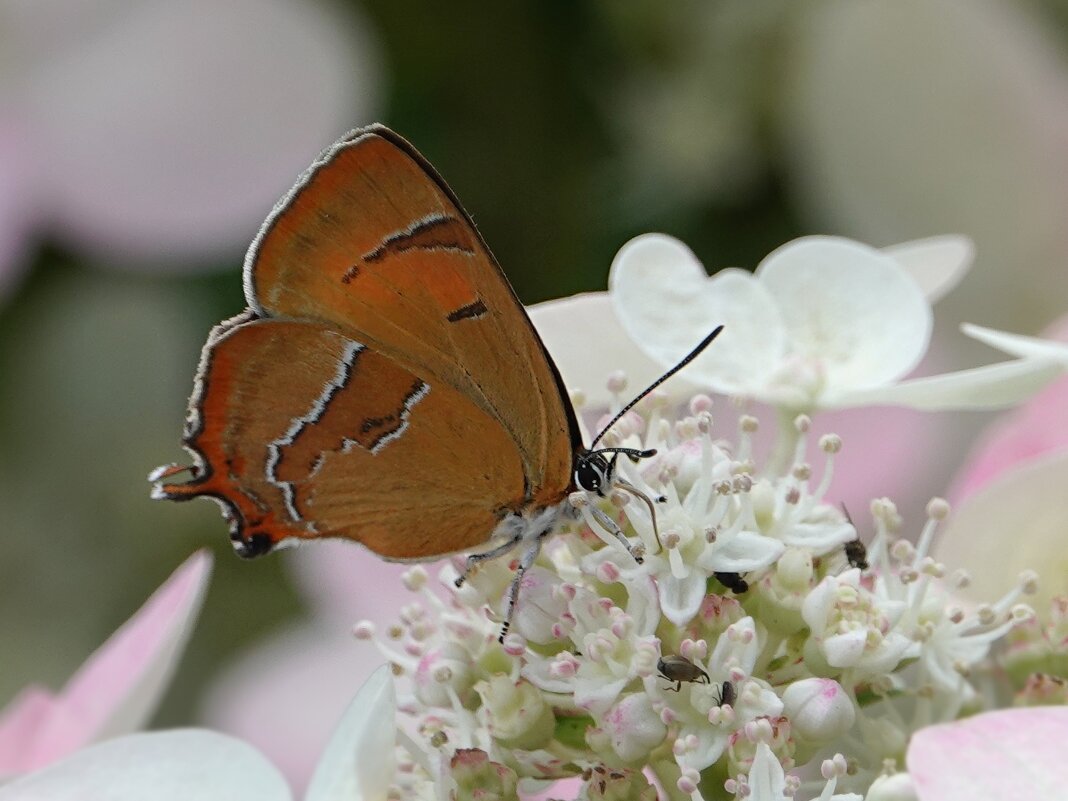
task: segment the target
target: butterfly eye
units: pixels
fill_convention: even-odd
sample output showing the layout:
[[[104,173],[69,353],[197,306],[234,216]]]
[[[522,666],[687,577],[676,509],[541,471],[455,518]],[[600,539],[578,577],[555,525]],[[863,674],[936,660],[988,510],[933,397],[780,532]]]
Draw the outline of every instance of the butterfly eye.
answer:
[[[578,459],[574,473],[574,479],[577,486],[586,491],[601,494],[607,478],[606,473],[608,465],[600,454],[589,454]]]

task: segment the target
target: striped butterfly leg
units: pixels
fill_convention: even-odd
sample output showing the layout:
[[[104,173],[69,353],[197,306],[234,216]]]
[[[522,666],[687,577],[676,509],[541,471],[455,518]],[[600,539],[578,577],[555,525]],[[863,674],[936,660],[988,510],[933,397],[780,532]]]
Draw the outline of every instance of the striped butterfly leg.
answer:
[[[507,593],[507,604],[501,631],[498,639],[502,642],[509,629],[524,574],[532,566],[540,552],[544,539],[553,532],[559,520],[566,512],[570,502],[566,500],[555,506],[528,509],[526,514],[512,514],[502,520],[497,533],[507,533],[507,539],[496,547],[484,552],[472,554],[467,557],[463,572],[453,581],[457,588],[462,587],[473,570],[484,562],[504,556],[525,542],[526,547],[522,554]]]
[[[627,551],[638,565],[644,564],[644,546],[640,544],[634,545],[630,543],[622,530],[617,523],[596,504],[596,496],[590,497],[591,493],[582,491],[572,493],[571,502],[578,508],[587,508],[596,521],[614,537]]]

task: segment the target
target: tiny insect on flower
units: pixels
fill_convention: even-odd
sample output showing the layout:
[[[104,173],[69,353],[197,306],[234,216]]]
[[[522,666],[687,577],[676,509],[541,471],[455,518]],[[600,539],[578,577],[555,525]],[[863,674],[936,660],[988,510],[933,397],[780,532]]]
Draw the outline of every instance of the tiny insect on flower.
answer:
[[[737,698],[737,692],[733,683],[728,680],[724,680],[720,687],[717,702],[717,706],[733,706]]]
[[[714,577],[722,584],[736,594],[743,594],[747,592],[749,588],[749,583],[736,572],[713,572]]]
[[[867,570],[869,566],[867,559],[867,548],[859,538],[848,542],[844,546],[845,554],[850,566],[862,570]]]
[[[657,669],[660,676],[675,684],[675,688],[669,687],[665,689],[677,692],[681,691],[681,682],[687,682],[709,684],[710,680],[706,672],[701,668],[685,657],[680,655],[670,655],[657,660]]]
[[[869,566],[867,559],[867,549],[863,542],[858,535],[855,539],[845,543],[844,548],[845,555],[850,566],[862,570],[867,570]],[[842,507],[843,512],[848,523],[855,528],[855,525],[844,503],[843,502]]]

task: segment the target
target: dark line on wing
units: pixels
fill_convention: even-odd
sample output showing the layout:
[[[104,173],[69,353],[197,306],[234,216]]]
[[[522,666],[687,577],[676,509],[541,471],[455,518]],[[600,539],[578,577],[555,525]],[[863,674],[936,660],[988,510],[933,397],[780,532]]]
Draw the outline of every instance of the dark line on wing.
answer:
[[[451,250],[471,255],[475,254],[475,243],[470,228],[463,222],[452,216],[438,215],[419,221],[408,230],[396,233],[386,238],[379,247],[363,256],[363,262],[368,263],[378,262],[391,255],[397,255],[413,249],[432,250]]]
[[[485,304],[481,299],[477,300],[455,310],[448,314],[446,318],[448,322],[453,323],[466,319],[476,319],[482,317],[488,310]]]
[[[348,284],[359,275],[360,269],[358,265],[353,265],[344,273],[341,279],[342,283]]]
[[[365,444],[357,439],[360,445],[373,453],[382,446],[402,435],[408,424],[408,419],[412,406],[425,395],[430,388],[423,380],[416,379],[397,410],[379,418],[365,418],[360,427],[360,433],[364,435],[373,434],[376,429],[382,429],[371,440],[369,444]]]

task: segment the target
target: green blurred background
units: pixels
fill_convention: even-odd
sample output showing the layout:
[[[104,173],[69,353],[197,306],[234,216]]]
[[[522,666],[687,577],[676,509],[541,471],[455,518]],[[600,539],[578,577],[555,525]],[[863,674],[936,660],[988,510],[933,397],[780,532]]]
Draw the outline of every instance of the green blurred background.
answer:
[[[414,143],[460,195],[525,303],[602,288],[615,250],[636,233],[661,230],[685,240],[709,268],[754,266],[776,246],[802,233],[842,233],[880,246],[945,231],[971,234],[980,256],[968,282],[939,307],[935,351],[952,367],[991,359],[954,333],[962,319],[1034,334],[1066,308],[1068,68],[1064,3],[929,0],[896,2],[582,2],[448,3],[243,1],[223,10],[207,2],[81,3],[0,3],[0,378],[0,643],[0,703],[34,680],[55,687],[196,547],[216,550],[216,570],[200,625],[158,723],[188,723],[197,695],[231,653],[304,613],[281,557],[247,563],[234,558],[214,504],[153,504],[144,477],[155,465],[184,458],[178,440],[198,353],[210,325],[244,308],[239,271],[244,249],[274,202],[321,149],[348,128],[382,120]],[[932,460],[943,479],[979,418],[963,419]]]

